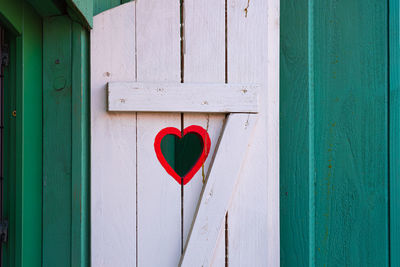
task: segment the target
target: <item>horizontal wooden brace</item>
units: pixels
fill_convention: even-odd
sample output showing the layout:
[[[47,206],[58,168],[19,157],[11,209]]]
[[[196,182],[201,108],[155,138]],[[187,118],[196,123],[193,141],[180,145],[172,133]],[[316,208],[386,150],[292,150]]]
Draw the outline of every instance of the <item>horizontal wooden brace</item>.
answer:
[[[126,82],[110,82],[108,85],[108,111],[131,112],[190,112],[213,113],[258,113],[258,86],[247,84],[204,84],[182,83],[148,83]]]

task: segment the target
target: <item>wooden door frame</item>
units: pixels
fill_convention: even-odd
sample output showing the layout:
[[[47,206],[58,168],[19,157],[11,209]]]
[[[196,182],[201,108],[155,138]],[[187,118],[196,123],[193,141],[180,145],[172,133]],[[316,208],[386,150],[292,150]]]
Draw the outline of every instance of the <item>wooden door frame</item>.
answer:
[[[53,266],[53,261],[74,266],[90,266],[89,187],[89,138],[90,134],[89,81],[89,35],[85,22],[81,24],[75,9],[70,8],[55,15],[55,20],[64,20],[70,30],[66,32],[59,31],[58,37],[52,39],[52,32],[46,32],[43,26],[45,19],[49,15],[47,7],[53,1],[32,1],[28,0],[0,1],[0,22],[13,35],[15,52],[16,124],[16,154],[15,165],[16,179],[15,220],[16,225],[15,234],[13,247],[14,251],[11,256],[10,266]],[[70,110],[57,111],[53,104],[55,95],[43,94],[44,90],[52,93],[54,85],[54,65],[58,59],[72,62],[66,67],[71,70],[67,82],[72,93],[57,97],[70,102]],[[45,35],[52,40],[49,47],[56,48],[58,38],[68,38],[71,43],[71,48],[66,55],[43,49]],[[62,179],[67,179],[68,187],[53,187],[62,176],[52,175],[47,178],[54,183],[45,183],[44,167],[54,173],[65,173]],[[47,209],[49,205],[43,206],[44,201],[54,207],[57,200],[69,204],[70,209],[54,212],[54,209]],[[70,168],[65,170],[56,155],[63,152],[71,154],[66,163]],[[53,150],[65,135],[69,136],[67,145],[68,151]],[[62,121],[66,126],[61,135],[55,121]],[[46,120],[44,109],[49,114],[55,114],[52,120]],[[70,225],[67,232],[62,232],[62,225]],[[60,243],[67,243],[68,251],[60,247]],[[44,61],[51,68],[44,68]],[[47,153],[46,162],[43,154]],[[47,122],[47,129],[43,123]],[[43,195],[45,188],[47,195]]]
[[[10,67],[14,68],[11,83],[16,93],[16,153],[13,165],[15,169],[15,203],[10,206],[10,217],[14,212],[15,218],[9,218],[15,221],[15,226],[9,225],[9,236],[15,240],[9,241],[10,247],[10,257],[7,262],[12,266],[23,266],[29,262],[30,266],[41,266],[42,262],[41,253],[42,227],[42,93],[42,69],[37,67],[42,65],[42,26],[41,17],[27,4],[21,1],[4,1],[1,5],[1,22],[10,33],[11,47]]]

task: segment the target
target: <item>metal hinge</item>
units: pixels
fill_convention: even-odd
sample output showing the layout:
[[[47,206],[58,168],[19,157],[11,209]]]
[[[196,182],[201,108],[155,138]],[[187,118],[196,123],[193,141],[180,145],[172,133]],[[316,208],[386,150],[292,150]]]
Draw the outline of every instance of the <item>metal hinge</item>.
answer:
[[[3,220],[0,224],[0,242],[4,243],[7,242],[8,234],[8,222],[7,220]]]

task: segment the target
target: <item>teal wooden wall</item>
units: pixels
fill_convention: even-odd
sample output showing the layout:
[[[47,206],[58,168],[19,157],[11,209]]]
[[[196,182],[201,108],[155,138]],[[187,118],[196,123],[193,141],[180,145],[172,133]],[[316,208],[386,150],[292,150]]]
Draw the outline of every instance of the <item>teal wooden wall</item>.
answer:
[[[400,98],[400,17],[400,6],[398,0],[389,0],[389,60],[390,72],[389,76],[390,88],[389,94],[390,94],[389,108],[390,114],[390,145],[389,149],[390,161],[389,159],[390,167],[390,241],[391,239],[390,250],[391,262],[392,266],[400,266],[400,181]]]
[[[379,0],[329,1],[281,0],[280,119],[280,150],[281,262],[282,266],[389,266],[389,200],[388,183],[389,179],[388,136],[389,123],[388,118],[388,2]]]

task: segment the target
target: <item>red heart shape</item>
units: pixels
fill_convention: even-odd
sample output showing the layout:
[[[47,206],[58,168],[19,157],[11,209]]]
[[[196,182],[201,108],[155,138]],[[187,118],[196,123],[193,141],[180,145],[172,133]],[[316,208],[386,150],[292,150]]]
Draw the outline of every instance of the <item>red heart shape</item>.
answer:
[[[211,142],[208,134],[206,130],[200,126],[194,125],[184,128],[183,134],[179,129],[172,127],[168,127],[161,130],[157,135],[155,139],[154,146],[155,151],[157,157],[161,164],[169,175],[170,174],[180,185],[183,177],[183,184],[186,185],[193,177],[201,167],[207,158],[208,154],[209,154]],[[180,139],[184,136],[189,133],[196,134],[201,140],[203,145],[203,149],[198,159],[195,164],[186,175],[182,177],[175,172],[175,171],[169,164],[165,158],[161,150],[161,142],[163,138],[167,135],[174,135]]]

